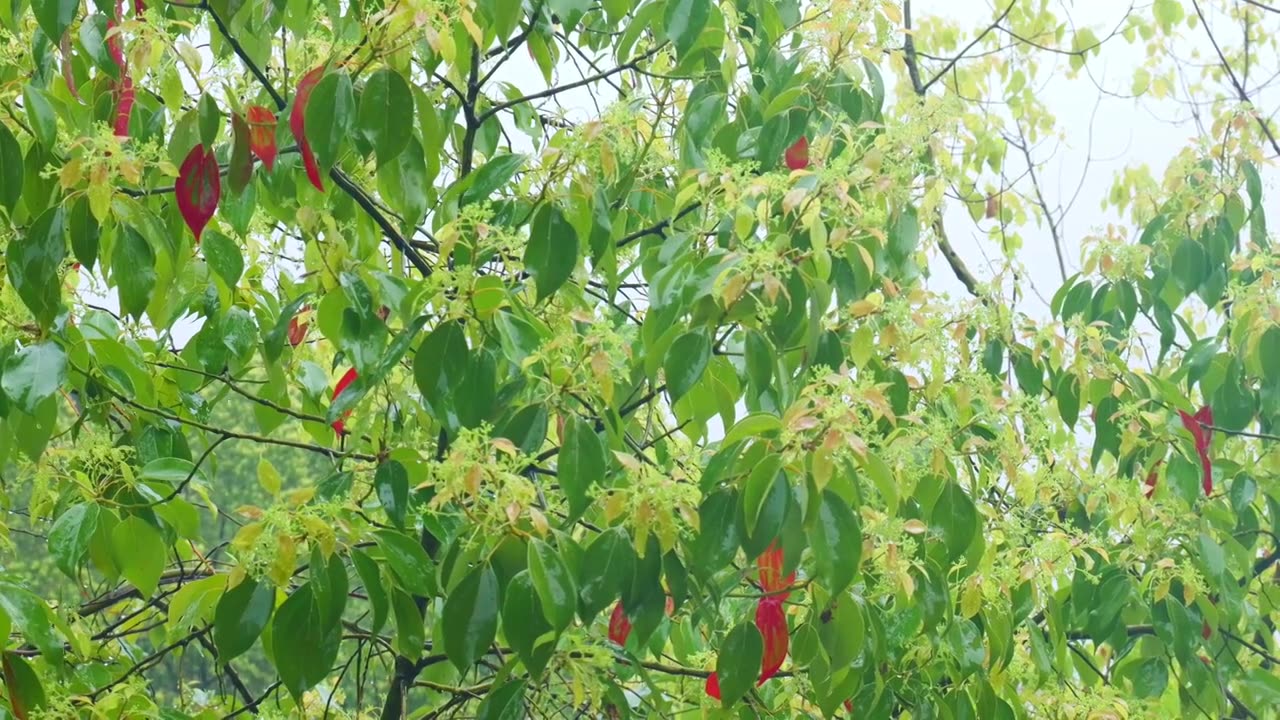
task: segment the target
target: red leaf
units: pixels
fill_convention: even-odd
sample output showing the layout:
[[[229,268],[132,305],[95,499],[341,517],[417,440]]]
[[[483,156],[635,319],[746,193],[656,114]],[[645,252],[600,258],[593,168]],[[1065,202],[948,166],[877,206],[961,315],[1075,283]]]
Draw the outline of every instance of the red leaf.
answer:
[[[315,86],[323,76],[325,68],[323,65],[308,72],[299,83],[290,117],[290,128],[299,146],[308,178],[317,189],[323,192],[324,188],[318,164],[306,138],[305,131],[305,110]]]
[[[276,137],[276,128],[277,120],[274,114],[266,107],[254,105],[247,108],[247,120],[250,131],[250,147],[252,151],[262,162],[268,171],[272,171],[277,152]]]
[[[336,385],[332,395],[332,399],[336,399],[349,385],[357,379],[358,375],[355,369],[351,367],[343,376]],[[340,435],[346,434],[344,420],[351,415],[351,410],[347,410],[340,419],[334,421],[332,425],[333,429]]]
[[[146,5],[144,0],[134,0],[134,11],[136,16],[141,16],[145,14],[146,9]]]
[[[785,615],[782,609],[782,600],[776,596],[762,598],[759,602],[756,615],[756,623],[764,642],[761,671],[758,685],[763,683],[778,672],[787,655],[789,647],[789,635]]]
[[[1205,425],[1213,425],[1213,415],[1210,406],[1205,406],[1196,412],[1194,416],[1179,409],[1179,416],[1184,427],[1192,435],[1196,451],[1199,457],[1202,469],[1202,486],[1206,496],[1212,494],[1213,486],[1211,460],[1208,453],[1213,431]]]
[[[296,347],[304,341],[309,324],[305,321],[299,322],[299,316],[309,310],[310,306],[303,306],[299,314],[290,319],[287,331],[287,338],[292,347]]]
[[[669,617],[673,614],[674,610],[674,601],[673,596],[667,595],[665,601],[665,614]]]
[[[843,702],[845,708],[847,712],[852,713],[853,711],[853,705],[851,700],[848,699]]]
[[[122,71],[125,69],[125,59],[123,53],[119,32],[112,32],[117,26],[114,21],[109,20],[106,25],[107,29],[107,43],[109,54],[112,59]]]
[[[203,230],[215,212],[221,193],[220,170],[212,149],[206,150],[203,144],[197,144],[190,152],[181,167],[175,188],[179,209],[185,221],[194,234],[197,244]]]
[[[129,127],[132,111],[136,97],[136,91],[131,78],[125,70],[119,85],[119,97],[116,109],[114,125],[114,134],[119,137],[130,137]]]
[[[1210,626],[1206,621],[1202,621],[1202,630],[1201,634],[1203,639],[1208,640],[1211,636],[1211,630]]]
[[[1208,406],[1204,406],[1194,414],[1194,419],[1200,423],[1203,429],[1205,437],[1206,448],[1212,439],[1212,428],[1208,426],[1214,426],[1214,419],[1212,409]]]
[[[787,167],[792,170],[802,170],[808,167],[809,163],[809,154],[807,137],[801,136],[791,147],[787,149],[784,156]]]
[[[783,551],[775,540],[768,547],[757,559],[760,585],[765,593],[778,593],[777,597],[781,600],[786,598],[790,594],[787,592],[780,592],[791,586],[794,581],[795,576],[794,572],[784,578],[782,574],[784,559]]]
[[[721,699],[720,689],[717,674],[713,672],[707,679],[705,686],[705,691],[707,695],[717,700]]]
[[[609,622],[608,636],[610,640],[620,646],[625,646],[628,637],[632,627],[630,622],[620,601],[616,603]]]

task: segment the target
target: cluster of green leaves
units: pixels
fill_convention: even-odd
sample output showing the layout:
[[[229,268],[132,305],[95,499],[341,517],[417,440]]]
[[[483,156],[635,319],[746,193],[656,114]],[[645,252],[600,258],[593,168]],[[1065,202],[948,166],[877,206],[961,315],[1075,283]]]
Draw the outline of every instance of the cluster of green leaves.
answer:
[[[872,0],[602,1],[236,2],[87,7],[73,0],[18,0],[0,13],[26,64],[0,67],[0,139],[5,328],[0,334],[0,455],[18,481],[4,502],[25,505],[48,558],[74,587],[80,604],[41,600],[44,578],[17,569],[0,572],[4,698],[15,717],[92,714],[214,718],[251,711],[394,718],[452,712],[493,719],[577,708],[604,717],[669,717],[700,707],[713,716],[1028,717],[1056,711],[1236,714],[1280,701],[1274,669],[1280,405],[1280,262],[1271,251],[1257,169],[1244,155],[1197,167],[1203,191],[1168,194],[1135,247],[1112,248],[1054,295],[1051,320],[1037,324],[989,292],[967,305],[929,292],[927,276],[941,189],[967,171],[936,163],[958,128],[954,99],[929,96],[908,56],[912,92],[887,107],[881,55],[900,44],[900,7]],[[777,626],[760,627],[765,551],[780,547],[788,657],[777,676],[757,684],[762,659],[779,651]],[[205,659],[225,681],[219,694],[159,685],[154,669],[179,652]],[[578,88],[611,99],[587,122],[557,118],[550,102]],[[137,95],[119,134],[121,79],[110,41],[123,42]],[[548,87],[496,79],[527,52]],[[1187,432],[1177,412],[1210,406],[1214,425]],[[229,493],[256,464],[257,499]],[[1216,491],[1201,492],[1200,457],[1208,457]],[[112,289],[118,313],[101,307],[100,287]]]

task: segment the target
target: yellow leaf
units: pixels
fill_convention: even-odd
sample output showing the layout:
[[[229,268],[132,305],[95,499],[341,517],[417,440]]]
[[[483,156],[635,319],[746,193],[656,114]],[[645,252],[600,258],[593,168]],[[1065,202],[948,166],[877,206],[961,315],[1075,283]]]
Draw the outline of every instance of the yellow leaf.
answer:
[[[266,575],[277,587],[286,587],[292,577],[296,564],[297,549],[294,540],[286,533],[279,533],[276,537],[276,554],[268,568]]]
[[[970,582],[966,586],[962,593],[961,602],[961,611],[963,616],[967,618],[971,618],[975,616],[981,608],[982,600],[982,594],[979,584]]]
[[[244,554],[251,550],[265,529],[265,526],[259,522],[255,522],[243,526],[236,532],[231,542],[231,548],[238,554]]]
[[[903,527],[906,532],[913,535],[919,535],[924,533],[927,529],[926,523],[918,519],[910,519],[904,523]]]
[[[282,485],[282,478],[269,460],[264,457],[259,460],[257,468],[257,476],[260,486],[265,490],[273,497],[279,496]]]

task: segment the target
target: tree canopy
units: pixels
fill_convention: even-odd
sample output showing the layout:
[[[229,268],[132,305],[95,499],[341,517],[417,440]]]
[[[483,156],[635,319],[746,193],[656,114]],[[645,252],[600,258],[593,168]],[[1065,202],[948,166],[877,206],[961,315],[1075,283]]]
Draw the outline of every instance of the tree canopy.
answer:
[[[730,717],[984,718],[1271,717],[1280,701],[1280,268],[1263,199],[1280,147],[1264,97],[1280,37],[1280,8],[1262,0],[1156,0],[1102,28],[1047,2],[999,0],[975,27],[928,14],[907,0],[133,0],[16,0],[0,4],[0,444],[3,553],[0,592],[4,718],[621,718]],[[1092,81],[1107,95],[1184,103],[1196,130],[1163,168],[1129,166],[1108,184],[1105,226],[1068,236],[1069,193],[1048,186],[1043,148],[1065,141],[1042,88],[1060,78]],[[1095,71],[1114,47],[1140,51],[1116,90]]]

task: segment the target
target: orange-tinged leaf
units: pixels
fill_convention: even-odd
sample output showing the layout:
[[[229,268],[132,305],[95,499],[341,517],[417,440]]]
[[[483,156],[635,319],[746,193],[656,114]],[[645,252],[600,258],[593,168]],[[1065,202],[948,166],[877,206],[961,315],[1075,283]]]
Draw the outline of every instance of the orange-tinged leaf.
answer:
[[[355,368],[350,368],[337,383],[333,392],[332,399],[336,399],[349,385],[357,379],[358,375]],[[334,421],[332,425],[333,428],[340,436],[346,433],[344,421],[351,413],[350,409],[343,414],[342,418]]]
[[[765,593],[779,593],[789,587],[794,581],[794,572],[786,577],[782,576],[784,558],[783,551],[775,539],[757,559],[760,585]],[[782,593],[776,596],[784,600],[788,593]]]
[[[197,144],[189,153],[181,166],[175,188],[178,205],[185,222],[192,231],[198,244],[202,232],[215,212],[221,193],[220,169],[212,149],[206,150],[203,144]]]
[[[251,150],[261,161],[268,171],[272,170],[277,153],[276,136],[277,119],[273,112],[266,107],[255,105],[247,108],[246,115],[249,128],[249,141]]]
[[[290,116],[290,128],[297,142],[302,156],[308,179],[318,190],[323,191],[324,187],[318,164],[316,159],[307,140],[305,132],[305,111],[312,92],[324,73],[326,67],[322,65],[308,72],[299,83]]]

